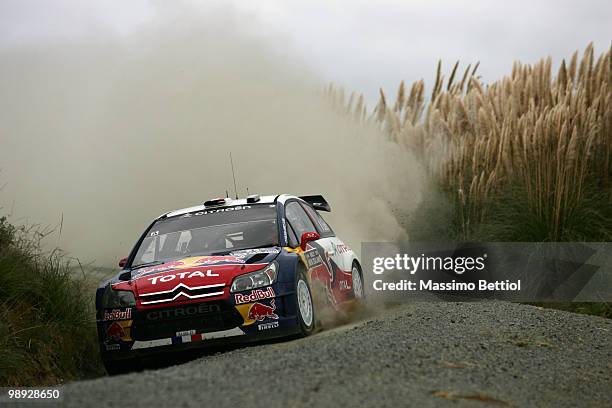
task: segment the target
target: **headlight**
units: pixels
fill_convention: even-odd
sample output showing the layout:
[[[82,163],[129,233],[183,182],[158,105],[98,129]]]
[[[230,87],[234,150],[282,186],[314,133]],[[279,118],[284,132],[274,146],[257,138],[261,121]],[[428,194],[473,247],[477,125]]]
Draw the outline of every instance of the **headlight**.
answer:
[[[232,284],[230,291],[235,292],[243,291],[262,287],[272,285],[276,280],[278,266],[276,262],[272,262],[262,270],[242,275],[235,278]]]
[[[114,290],[110,287],[108,287],[104,295],[103,302],[103,306],[106,308],[116,308],[131,307],[136,305],[134,295],[131,291],[118,290]]]

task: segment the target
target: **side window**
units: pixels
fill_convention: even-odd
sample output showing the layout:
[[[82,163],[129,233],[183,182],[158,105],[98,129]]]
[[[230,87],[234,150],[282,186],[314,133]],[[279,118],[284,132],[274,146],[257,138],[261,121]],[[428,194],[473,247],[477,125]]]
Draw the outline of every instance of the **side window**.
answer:
[[[296,236],[299,241],[303,233],[308,232],[316,231],[316,229],[312,222],[298,202],[292,201],[285,206],[285,215]]]
[[[334,233],[328,224],[324,220],[320,214],[309,205],[301,203],[303,207],[310,217],[317,225],[319,233],[320,233],[321,237],[329,237],[334,236]]]
[[[145,263],[152,262],[155,258],[156,242],[156,238],[146,237],[140,247],[144,249],[136,263]],[[139,252],[143,250],[141,249]]]
[[[293,229],[289,223],[287,223],[287,227],[288,237],[289,243],[288,244],[291,248],[295,248],[299,245],[299,241]]]

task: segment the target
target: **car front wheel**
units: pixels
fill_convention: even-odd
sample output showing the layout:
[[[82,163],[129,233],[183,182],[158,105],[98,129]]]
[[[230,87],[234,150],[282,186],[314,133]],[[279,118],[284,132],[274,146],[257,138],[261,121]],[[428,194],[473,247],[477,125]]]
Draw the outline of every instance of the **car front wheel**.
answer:
[[[354,263],[351,271],[353,290],[354,295],[355,299],[360,300],[358,301],[363,301],[365,297],[363,282],[361,271],[358,265]]]
[[[296,282],[296,296],[298,313],[297,313],[302,336],[308,336],[314,331],[316,319],[315,318],[315,311],[314,304],[309,284],[303,272],[300,270]]]

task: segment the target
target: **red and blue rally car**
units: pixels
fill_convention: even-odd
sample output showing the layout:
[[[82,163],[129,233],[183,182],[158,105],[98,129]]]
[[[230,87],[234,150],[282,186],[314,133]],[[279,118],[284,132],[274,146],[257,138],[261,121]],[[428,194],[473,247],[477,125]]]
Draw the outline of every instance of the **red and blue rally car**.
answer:
[[[221,198],[208,201],[202,205],[169,212],[155,219],[142,235],[127,258],[120,260],[121,272],[101,284],[96,293],[97,327],[102,359],[109,374],[131,370],[135,359],[145,355],[217,344],[238,343],[277,337],[312,334],[317,324],[317,299],[324,299],[324,306],[337,311],[364,297],[362,270],[354,252],[340,240],[318,211],[330,211],[330,206],[321,195],[300,197],[283,194],[276,196],[251,195],[244,199]]]

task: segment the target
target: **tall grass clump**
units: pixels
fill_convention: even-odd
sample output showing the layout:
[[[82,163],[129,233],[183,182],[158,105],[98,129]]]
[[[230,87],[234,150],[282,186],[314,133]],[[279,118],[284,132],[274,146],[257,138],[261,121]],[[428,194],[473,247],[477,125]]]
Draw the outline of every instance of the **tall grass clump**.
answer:
[[[41,248],[41,240],[51,231],[32,228],[16,227],[10,224],[5,217],[0,217],[0,351],[0,386],[25,386],[58,384],[71,379],[81,378],[99,372],[97,353],[94,313],[92,309],[92,291],[87,287],[85,280],[75,279],[71,271],[73,261],[57,250],[47,254]]]
[[[516,62],[510,75],[485,86],[477,75],[478,64],[459,72],[459,63],[455,64],[447,80],[442,75],[441,63],[438,64],[436,80],[430,93],[426,93],[423,81],[415,82],[409,89],[401,82],[394,104],[390,103],[381,89],[379,103],[370,115],[363,106],[363,98],[352,95],[347,104],[343,93],[331,87],[327,90],[336,106],[340,106],[360,121],[374,122],[383,130],[389,139],[414,152],[426,168],[435,190],[443,193],[452,206],[452,218],[448,236],[431,238],[472,239],[508,241],[612,241],[612,54],[611,49],[596,57],[591,43],[580,58],[577,51],[568,61],[563,60],[554,76],[550,57],[532,65]]]

